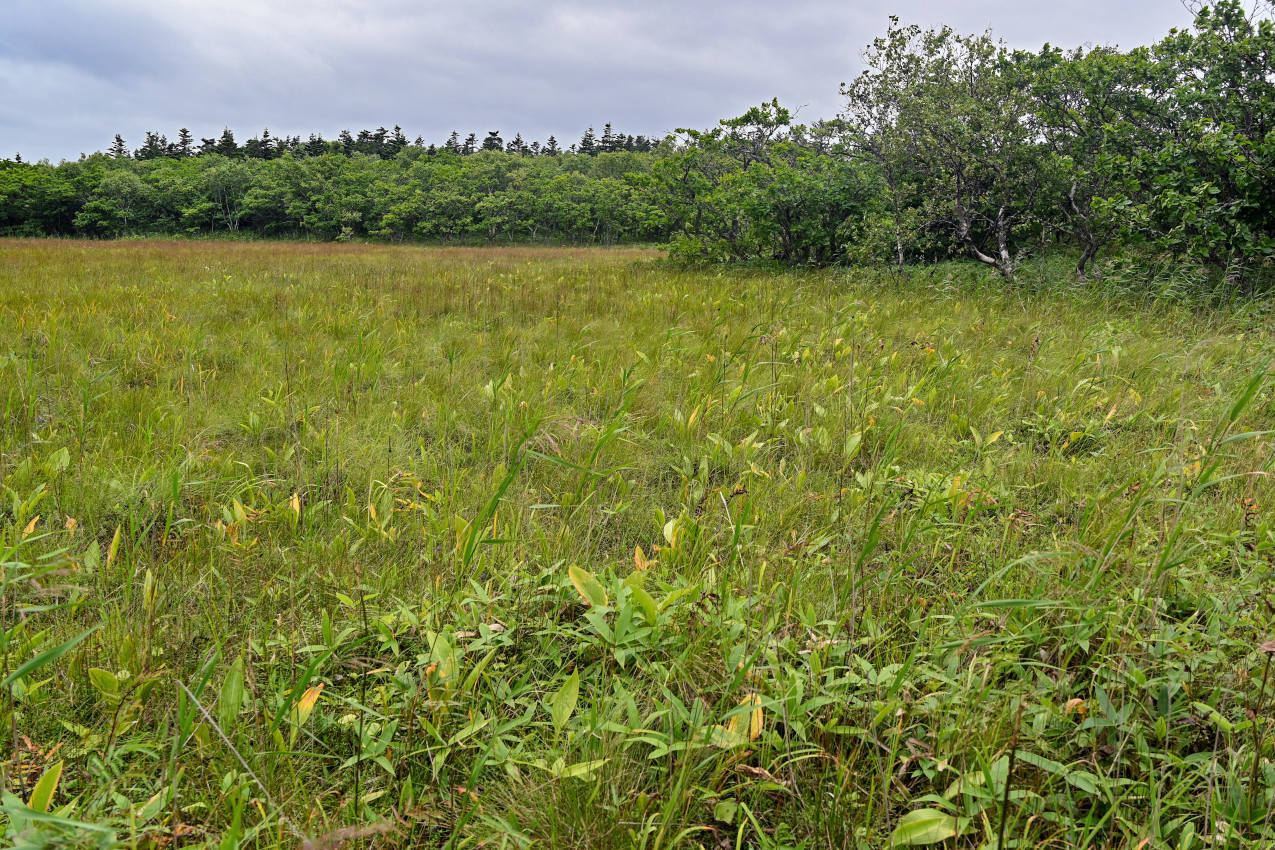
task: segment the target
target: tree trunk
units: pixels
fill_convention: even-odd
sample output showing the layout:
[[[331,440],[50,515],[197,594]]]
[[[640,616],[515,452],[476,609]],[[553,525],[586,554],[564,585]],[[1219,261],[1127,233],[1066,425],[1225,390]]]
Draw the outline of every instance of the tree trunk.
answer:
[[[1007,283],[1014,283],[1013,262],[1008,249],[1008,225],[1004,215],[1004,206],[998,210],[996,230],[1000,260],[983,252],[974,241],[972,234],[972,225],[968,210],[958,203],[957,210],[959,236],[975,259],[997,270]]]

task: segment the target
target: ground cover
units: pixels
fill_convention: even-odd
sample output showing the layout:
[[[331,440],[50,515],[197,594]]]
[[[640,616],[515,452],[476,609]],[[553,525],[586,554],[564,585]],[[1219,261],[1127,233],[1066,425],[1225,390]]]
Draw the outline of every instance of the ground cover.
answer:
[[[890,845],[1108,847],[1269,846],[1275,766],[1270,760],[1271,518],[1272,336],[1260,305],[1206,311],[1104,298],[1096,289],[1001,289],[960,264],[896,276],[847,269],[785,272],[676,268],[644,249],[464,248],[140,241],[106,243],[0,240],[0,563],[6,841],[23,846],[873,847]]]

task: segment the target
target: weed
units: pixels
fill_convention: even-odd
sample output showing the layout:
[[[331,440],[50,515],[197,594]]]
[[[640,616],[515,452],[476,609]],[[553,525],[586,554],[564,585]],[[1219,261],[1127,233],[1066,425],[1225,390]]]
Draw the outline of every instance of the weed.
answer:
[[[4,727],[2,825],[13,846],[606,847],[1215,847],[1270,846],[1275,787],[1270,744],[1272,522],[1272,333],[1250,309],[1125,304],[1102,290],[1044,286],[1007,292],[924,276],[675,268],[640,250],[419,248],[250,243],[0,241],[0,716]]]

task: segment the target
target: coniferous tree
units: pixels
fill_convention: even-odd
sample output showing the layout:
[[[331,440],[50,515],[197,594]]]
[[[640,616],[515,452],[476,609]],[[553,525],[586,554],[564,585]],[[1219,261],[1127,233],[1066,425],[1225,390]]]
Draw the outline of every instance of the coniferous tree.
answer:
[[[559,144],[554,136],[550,135],[545,144],[541,149],[541,154],[548,156],[556,156],[561,152]]]
[[[584,134],[575,150],[584,155],[596,155],[598,148],[595,132],[593,128],[589,127]]]
[[[245,158],[267,160],[273,157],[273,141],[267,128],[260,136],[249,139],[243,146],[243,154]]]
[[[604,126],[603,132],[598,148],[599,152],[613,152],[619,149],[619,138],[614,134],[612,122],[607,122]]]
[[[474,153],[477,148],[477,141],[476,134],[471,132],[466,138],[462,146],[460,152],[464,155],[469,155]]]
[[[354,152],[356,145],[355,139],[348,129],[343,129],[338,135],[337,141],[339,144],[343,153],[348,157]]]
[[[170,146],[170,155],[179,158],[187,158],[194,155],[194,141],[193,136],[189,129],[183,127],[179,131],[176,141]]]
[[[213,152],[229,158],[238,158],[241,152],[233,133],[228,127],[223,129],[223,132],[215,144]]]
[[[461,145],[458,132],[453,130],[444,146],[444,149],[452,153],[459,154],[461,153]]]
[[[165,137],[155,131],[147,131],[144,138],[144,142],[134,153],[134,158],[138,160],[145,160],[161,158],[167,154],[167,141]]]
[[[506,151],[518,155],[524,155],[528,153],[528,147],[519,132],[506,146]]]
[[[504,142],[500,135],[498,130],[493,130],[488,132],[487,136],[482,143],[482,150],[487,151],[500,151],[504,149]]]
[[[401,126],[395,125],[391,133],[385,141],[385,158],[392,158],[408,146],[409,142],[402,130]]]
[[[115,134],[113,142],[109,150],[110,156],[116,160],[129,158],[130,153],[123,138],[120,134]]]

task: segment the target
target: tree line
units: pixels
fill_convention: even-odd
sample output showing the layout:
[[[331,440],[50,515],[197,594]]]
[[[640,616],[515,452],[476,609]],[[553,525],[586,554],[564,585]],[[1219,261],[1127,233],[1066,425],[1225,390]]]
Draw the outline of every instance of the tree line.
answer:
[[[520,132],[506,142],[499,130],[490,130],[482,139],[472,132],[462,139],[456,130],[442,145],[426,144],[422,136],[410,141],[400,126],[357,131],[343,130],[332,140],[325,140],[321,134],[311,133],[304,142],[299,135],[274,137],[267,128],[242,144],[237,143],[233,129],[227,128],[217,137],[201,138],[198,143],[189,129],[181,128],[172,141],[159,131],[146,131],[142,145],[131,151],[122,135],[116,134],[108,152],[111,158],[144,160],[217,154],[232,159],[274,159],[286,155],[311,157],[332,153],[350,156],[358,153],[389,160],[408,148],[420,149],[431,156],[441,150],[460,155],[469,155],[480,151],[499,151],[528,156],[554,156],[564,152],[588,155],[618,152],[650,152],[658,142],[646,136],[618,133],[608,121],[599,135],[589,126],[579,141],[564,150],[552,134],[544,142],[524,140]]]
[[[592,129],[564,151],[551,136],[545,143],[455,133],[441,146],[407,139],[400,127],[340,134],[337,139],[257,136],[240,145],[231,131],[196,143],[187,130],[172,140],[151,132],[134,152],[119,137],[109,151],[62,164],[0,162],[0,233],[104,236],[145,233],[243,232],[325,239],[531,239],[665,242],[675,257],[691,260],[909,264],[963,255],[1012,281],[1027,256],[1068,253],[1078,278],[1091,278],[1117,257],[1153,255],[1191,264],[1237,288],[1266,287],[1275,279],[1275,30],[1270,0],[1248,9],[1235,0],[1199,7],[1192,26],[1144,47],[1013,50],[991,36],[892,24],[865,52],[865,71],[842,88],[843,113],[805,126],[775,100],[705,130],[681,130],[661,140]]]
[[[626,152],[531,157],[488,149],[469,156],[409,148],[388,159],[357,153],[263,159],[230,158],[216,152],[184,158],[118,159],[99,154],[53,166],[5,165],[0,168],[0,229],[15,235],[79,235],[107,238],[135,234],[251,234],[331,240],[366,238],[391,240],[553,240],[577,242],[659,241],[667,236],[664,219],[642,184],[652,155]]]

